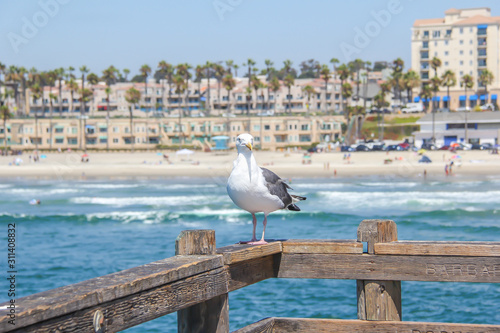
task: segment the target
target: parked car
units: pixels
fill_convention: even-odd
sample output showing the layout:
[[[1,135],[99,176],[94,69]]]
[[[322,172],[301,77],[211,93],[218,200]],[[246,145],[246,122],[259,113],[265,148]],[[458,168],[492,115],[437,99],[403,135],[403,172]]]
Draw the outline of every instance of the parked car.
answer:
[[[409,150],[410,146],[410,144],[406,142],[402,143],[399,144],[399,145],[402,149],[406,151],[407,150]]]
[[[355,149],[351,147],[346,145],[342,145],[341,148],[341,152],[351,152],[355,151]]]
[[[385,150],[385,144],[375,144],[377,145],[373,145],[372,150],[373,151],[381,151]]]
[[[483,149],[488,150],[490,150],[494,148],[494,145],[490,143],[484,143],[483,145],[482,143]]]
[[[437,109],[437,112],[444,112],[442,113],[450,112],[450,109],[448,108],[441,108]]]
[[[438,149],[437,146],[431,143],[423,143],[421,147],[421,149],[432,150],[436,150]]]
[[[382,113],[388,114],[392,113],[390,109],[384,108],[382,109],[374,108],[369,111],[370,114],[376,114],[380,113],[384,112]]]
[[[423,112],[424,108],[422,103],[408,103],[405,107],[401,109],[402,113],[412,113]]]
[[[483,145],[479,144],[475,143],[477,144],[472,144],[471,149],[472,150],[483,150],[485,149]]]
[[[449,150],[450,148],[450,146],[448,145],[444,145],[439,148],[437,149],[440,150]]]
[[[471,111],[471,108],[467,106],[465,107],[460,107],[455,110],[458,112]]]
[[[493,104],[489,103],[485,104],[480,106],[481,111],[491,111],[495,110],[495,106]]]
[[[361,144],[356,147],[356,151],[370,151],[370,148],[368,146]]]
[[[385,150],[388,151],[403,151],[403,149],[400,145],[394,144],[396,145],[391,145],[387,146]]]

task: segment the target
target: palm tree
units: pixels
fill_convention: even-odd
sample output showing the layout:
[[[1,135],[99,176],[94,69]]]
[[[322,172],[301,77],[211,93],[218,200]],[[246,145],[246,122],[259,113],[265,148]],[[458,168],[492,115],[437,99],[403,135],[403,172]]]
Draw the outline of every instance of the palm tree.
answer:
[[[269,88],[273,93],[274,102],[274,106],[273,108],[275,112],[276,110],[276,92],[280,91],[281,85],[279,80],[275,75],[271,80],[268,86]]]
[[[82,149],[82,144],[83,146],[83,150],[86,151],[87,136],[86,127],[86,122],[87,116],[82,115],[81,119],[80,120],[82,132],[83,136],[81,141],[80,142],[80,149]],[[80,97],[80,101],[81,105],[85,105],[90,100],[91,96],[93,99],[93,90],[85,88],[85,89],[79,91]],[[83,119],[83,123],[82,125],[82,121]]]
[[[385,91],[384,93],[382,89],[378,94],[374,96],[375,105],[379,111],[378,112],[378,133],[379,141],[383,143],[384,129],[383,125],[384,115],[383,108],[389,105],[389,104],[385,99]]]
[[[57,95],[50,93],[49,94],[49,102],[50,112],[49,121],[50,139],[50,149],[52,149],[53,133],[53,125],[52,121],[53,117],[53,102],[57,100]]]
[[[421,82],[418,73],[411,69],[406,73],[404,74],[403,79],[403,85],[407,92],[408,101],[410,104],[413,99],[413,89],[419,87]]]
[[[4,135],[4,150],[5,154],[7,150],[7,124],[6,124],[8,119],[12,118],[12,114],[10,112],[8,105],[3,105],[1,106],[0,107],[0,115],[3,121]]]
[[[320,74],[321,78],[325,81],[325,93],[324,95],[325,99],[324,103],[325,111],[326,114],[328,112],[327,103],[328,86],[328,82],[331,77],[330,75],[330,71],[327,65],[325,64],[321,66]],[[308,111],[309,114],[309,108],[307,111]]]
[[[103,73],[102,80],[106,83],[107,87],[105,88],[106,98],[106,130],[108,134],[109,132],[110,109],[110,95],[112,91],[111,86],[111,85],[116,83],[118,79],[117,76],[118,71],[115,67],[111,65],[106,69],[101,73]],[[109,136],[106,141],[106,150],[110,151],[109,150]]]
[[[214,74],[217,81],[218,89],[218,95],[217,99],[219,107],[219,110],[221,107],[221,97],[220,92],[221,94],[221,88],[222,80],[225,74],[225,71],[223,66],[219,64],[213,64],[213,69],[215,74]]]
[[[81,91],[85,90],[84,89],[85,79],[85,74],[89,72],[89,70],[85,65],[81,67],[80,66],[80,71],[82,74]],[[86,109],[84,100],[82,98],[82,103],[80,107],[80,112],[83,117],[84,114]]]
[[[149,111],[149,106],[150,102],[147,101],[148,90],[147,86],[148,76],[149,76],[151,72],[151,68],[146,64],[145,64],[141,66],[140,70],[141,76],[145,77],[144,78],[145,86],[145,93],[144,100],[146,107],[146,113],[147,115],[150,110]]]
[[[232,75],[232,70],[234,67],[234,61],[232,60],[228,60],[225,62],[226,66],[226,71],[227,73]]]
[[[123,72],[125,76],[124,79],[125,82],[128,82],[128,76],[130,72],[130,70],[126,68],[122,70],[124,71]]]
[[[209,115],[211,111],[211,105],[210,86],[210,82],[211,72],[213,65],[210,61],[207,61],[205,65],[204,66],[206,72],[205,76],[207,79],[207,88],[206,107],[207,115]]]
[[[178,74],[173,77],[173,82],[176,87],[175,93],[181,96],[187,88],[187,85],[185,81],[183,76],[182,76]],[[179,111],[178,120],[178,125],[179,129],[181,146],[182,146],[184,140],[184,136],[182,128],[181,120],[182,116],[182,104],[183,103],[179,102],[181,105],[179,106],[178,113]],[[182,99],[183,98],[178,99],[181,101]]]
[[[92,93],[92,97],[94,96],[95,88],[95,84],[96,86],[99,82],[99,78],[96,74],[92,73],[90,73],[89,75],[88,73],[87,80],[88,82],[91,86]],[[95,110],[95,101],[93,99],[92,102],[91,108],[94,107],[92,110]]]
[[[463,76],[461,80],[461,84],[464,88],[465,94],[465,127],[464,125],[465,131],[465,138],[466,144],[468,141],[468,134],[467,109],[467,89],[471,89],[474,85],[474,78],[471,76],[467,74]]]
[[[167,78],[167,74],[171,65],[164,60],[161,60],[158,64],[158,69],[157,71],[158,77],[161,81],[161,92],[162,100],[161,107],[163,111],[163,109],[165,105],[164,101],[165,97],[165,89],[164,82]],[[155,76],[156,78],[156,73]]]
[[[248,58],[246,63],[243,63],[243,66],[247,66],[248,68],[248,88],[251,88],[251,84],[252,70],[253,66],[257,63],[253,60],[254,59]],[[248,114],[248,111],[247,112]]]
[[[488,92],[487,87],[488,85],[492,84],[494,77],[493,73],[486,69],[484,70],[482,70],[478,78],[478,82],[480,86],[484,86],[484,95],[487,95]]]
[[[70,90],[71,97],[70,112],[73,113],[74,109],[74,102],[73,104],[74,96],[74,92],[78,91],[78,85],[74,79],[70,79],[70,80],[67,85],[67,86]]]
[[[442,63],[440,59],[436,57],[434,57],[431,61],[431,66],[435,72],[435,76],[438,76],[437,73],[438,68],[441,67]]]
[[[332,58],[331,57],[330,62],[332,64],[332,68],[333,70],[332,72],[335,76],[336,70],[336,64],[340,63],[338,62],[340,61],[336,58]],[[335,77],[334,78],[335,80]]]
[[[455,86],[457,82],[455,74],[452,70],[446,70],[444,74],[443,74],[441,78],[441,85],[447,88],[447,95],[448,103],[447,105],[449,109],[450,103],[450,96],[449,92],[451,87]]]
[[[291,92],[291,88],[294,84],[295,83],[294,78],[292,74],[288,74],[284,79],[284,84],[288,89],[287,99],[288,101],[287,105],[288,113],[291,113],[291,98],[292,100]]]
[[[37,83],[36,83],[32,85],[31,90],[32,96],[34,100],[37,100],[41,98],[43,99],[43,91],[41,86]],[[38,134],[38,111],[35,111],[35,149],[38,150],[39,139]],[[42,104],[42,109],[43,107],[43,102]]]
[[[58,79],[59,97],[59,114],[61,118],[62,116],[62,81],[65,75],[65,69],[62,67],[55,70],[54,70],[56,77],[57,81]]]
[[[128,89],[125,94],[125,99],[129,105],[129,119],[130,123],[131,143],[131,151],[133,154],[134,150],[134,146],[135,140],[133,126],[133,106],[134,106],[138,104],[141,98],[141,94],[138,90],[133,87],[129,89]]]
[[[398,58],[393,61],[393,71],[391,75],[391,81],[394,91],[394,99],[396,99],[399,101],[398,105],[401,104],[401,88],[404,84],[403,77],[404,61],[400,58]]]
[[[306,85],[306,86],[302,88],[303,92],[307,95],[307,117],[309,117],[310,105],[310,100],[312,95],[317,93],[316,92],[315,89],[310,85]]]
[[[201,82],[204,76],[204,74],[205,70],[203,66],[199,65],[197,65],[195,69],[195,82],[199,83],[198,84],[198,92],[199,100],[198,98],[199,109],[201,109]]]
[[[257,78],[257,76],[253,75],[251,80],[252,88],[254,89],[256,98],[255,99],[255,107],[256,111],[258,107],[257,105],[258,103],[258,90],[261,86],[262,84],[260,80],[260,79]]]
[[[236,86],[236,82],[234,79],[231,74],[227,74],[223,79],[223,83],[224,87],[227,91],[228,105],[226,113],[227,114],[226,127],[228,135],[229,135],[230,125],[230,119],[231,107],[230,96],[231,92],[234,88]]]
[[[344,113],[345,114],[347,113],[344,101],[344,94],[343,89],[345,80],[350,77],[350,72],[348,68],[345,64],[343,64],[338,67],[337,68],[337,72],[341,81],[341,86],[342,106],[342,110]]]

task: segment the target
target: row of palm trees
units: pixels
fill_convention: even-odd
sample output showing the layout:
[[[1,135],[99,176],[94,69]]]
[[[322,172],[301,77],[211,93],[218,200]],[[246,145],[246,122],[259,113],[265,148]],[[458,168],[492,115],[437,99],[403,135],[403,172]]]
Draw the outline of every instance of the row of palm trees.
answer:
[[[130,70],[124,68],[122,72],[113,66],[106,68],[100,77],[84,66],[80,67],[81,85],[77,85],[75,68],[60,68],[50,71],[41,72],[33,68],[27,71],[24,67],[8,66],[0,63],[0,74],[4,79],[2,83],[7,85],[12,89],[4,89],[6,93],[0,97],[0,105],[4,122],[13,115],[3,102],[9,96],[15,99],[18,106],[24,108],[24,97],[28,88],[36,101],[43,96],[44,87],[50,87],[59,90],[58,94],[49,93],[48,99],[50,119],[55,108],[55,103],[62,94],[63,80],[71,93],[70,112],[74,111],[73,101],[75,93],[79,95],[81,120],[85,128],[85,120],[86,103],[90,101],[94,94],[92,87],[100,81],[106,82],[107,122],[109,126],[111,85],[127,81]],[[168,85],[168,107],[174,91],[181,98],[179,118],[190,114],[188,81],[198,82],[198,91],[200,92],[202,78],[208,81],[205,100],[211,100],[211,79],[216,80],[218,101],[220,106],[222,87],[227,91],[228,108],[227,113],[231,112],[231,93],[236,85],[235,77],[240,67],[231,60],[223,62],[207,62],[194,68],[190,64],[182,63],[175,66],[163,60],[158,63],[155,74],[149,65],[143,65],[139,70],[140,75],[135,77],[133,81],[145,83],[144,100],[146,112],[153,108],[164,107],[163,98],[160,105],[152,105],[148,96],[148,79],[152,76],[162,84],[163,96]],[[341,109],[348,122],[352,115],[366,113],[366,86],[361,97],[360,85],[367,82],[367,73],[370,69],[371,62],[358,59],[342,65],[337,58],[331,58],[332,69],[326,64],[317,64],[316,72],[317,77],[324,81],[324,113],[328,112],[326,100],[328,92],[328,83],[331,79],[340,81]],[[436,94],[440,87],[445,87],[449,97],[449,89],[457,84],[456,75],[449,69],[439,78],[437,74],[441,61],[437,58],[432,59],[431,65],[436,75],[428,82],[422,82],[418,74],[411,69],[404,73],[404,62],[400,57],[392,62],[392,71],[390,79],[379,84],[380,89],[374,100],[376,106],[382,108],[388,105],[386,101],[387,94],[392,91],[395,99],[402,103],[402,91],[406,91],[407,102],[411,102],[413,98],[412,93],[415,88],[421,87],[420,97],[430,101]],[[266,67],[259,71],[253,59],[249,59],[240,66],[245,69],[248,83],[245,91],[247,106],[245,111],[248,115],[252,105],[252,91],[264,101],[264,89],[269,93],[279,91],[283,85],[288,91],[285,113],[291,113],[292,105],[291,87],[294,86],[297,73],[291,60],[284,60],[282,69],[276,69],[273,62],[267,58],[264,63]],[[487,70],[483,70],[478,80],[486,88],[493,81],[493,75]],[[310,100],[317,92],[310,84],[302,88],[307,98],[307,113],[309,114]],[[474,81],[470,75],[465,75],[460,79],[465,92],[473,87]],[[141,93],[137,94],[134,90],[129,90],[131,95],[140,99],[132,98],[126,99],[131,105],[138,105],[141,101]],[[364,99],[364,107],[351,107],[346,103],[351,99],[355,100]],[[210,114],[211,103],[205,103],[205,111]],[[268,109],[272,102],[268,100],[263,102],[263,106]],[[261,81],[257,75],[266,75],[266,82]],[[58,110],[62,116],[62,104],[59,99]],[[45,108],[45,102],[42,98],[42,107]]]

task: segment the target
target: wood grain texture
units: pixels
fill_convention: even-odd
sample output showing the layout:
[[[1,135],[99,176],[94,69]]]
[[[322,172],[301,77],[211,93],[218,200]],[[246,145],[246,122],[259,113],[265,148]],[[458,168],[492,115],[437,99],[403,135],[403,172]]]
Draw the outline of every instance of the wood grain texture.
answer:
[[[227,288],[228,284],[227,282],[228,274],[225,268],[225,281],[226,293],[214,297],[210,299],[180,310],[177,312],[178,328],[179,333],[229,333],[229,312]],[[181,232],[176,241],[176,255],[210,255],[216,253],[215,233],[213,230],[192,230]]]
[[[214,230],[183,230],[179,235],[176,240],[175,247],[175,251],[176,255],[211,255],[215,254],[216,247],[215,232]]]
[[[500,325],[494,325],[457,324],[441,323],[410,322],[392,321],[373,321],[351,320],[319,319],[278,318],[274,318],[274,328],[273,333],[310,332],[324,333],[328,332],[345,333],[359,332],[364,333],[425,333],[499,333],[500,331]]]
[[[378,255],[356,255],[304,254],[291,254],[283,253],[280,263],[278,277],[283,278],[313,278],[336,279],[378,280],[421,281],[475,282],[500,283],[500,258],[492,257],[410,256]]]
[[[363,220],[358,227],[357,234],[357,240],[361,242],[367,242],[367,249],[369,254],[374,254],[374,245],[377,243],[385,243],[390,242],[397,241],[398,238],[397,233],[397,227],[394,221],[390,220],[370,219],[372,220]]]
[[[357,280],[358,312],[358,319],[365,320],[374,320],[385,321],[389,320],[394,321],[398,321],[402,320],[401,311],[401,281],[383,281]]]
[[[271,242],[267,244],[259,245],[237,244],[219,248],[216,250],[217,254],[222,254],[224,258],[224,264],[229,265],[236,263],[275,254],[282,252],[282,243],[278,241],[279,242]]]
[[[341,254],[339,253],[350,254],[361,254],[363,251],[363,244],[354,240],[321,240],[315,239],[307,240],[300,240],[290,239],[282,242],[283,253],[328,253],[335,254],[333,253]]]
[[[223,267],[223,260],[221,256],[177,256],[96,278],[17,299],[17,325],[13,328],[7,321],[7,316],[0,316],[0,331],[3,332],[37,323],[85,309],[128,296],[138,294],[144,291],[208,271]],[[4,302],[1,306],[8,305]]]
[[[104,315],[104,324],[105,332],[117,332],[128,328],[199,303],[227,293],[227,270],[223,268],[219,268],[139,293],[118,299],[66,315],[45,321],[40,321],[36,324],[21,328],[14,332],[42,333],[55,332],[93,332],[93,316],[96,310],[101,310]],[[18,319],[19,324],[24,322]]]
[[[267,279],[277,277],[280,263],[281,254],[277,254],[264,257],[236,263],[229,266],[229,272],[228,287],[229,291],[233,291],[258,282]]]
[[[495,257],[500,257],[500,242],[439,242],[417,241],[397,241],[399,242],[385,243],[381,243],[375,244],[375,254],[408,255],[423,255],[446,256],[477,256],[484,257],[488,256]]]
[[[273,333],[274,319],[275,318],[266,318],[259,321],[232,332],[233,333]]]

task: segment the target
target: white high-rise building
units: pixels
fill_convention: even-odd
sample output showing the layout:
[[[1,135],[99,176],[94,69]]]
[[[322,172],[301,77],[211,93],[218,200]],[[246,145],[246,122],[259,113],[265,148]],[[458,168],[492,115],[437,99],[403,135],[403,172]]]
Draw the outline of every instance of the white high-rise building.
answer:
[[[446,70],[450,70],[455,73],[457,81],[456,85],[450,88],[450,101],[448,101],[446,88],[442,87],[438,93],[439,105],[453,110],[461,106],[468,106],[472,108],[488,103],[496,104],[497,96],[500,92],[500,16],[492,16],[489,8],[452,9],[446,10],[444,18],[420,19],[415,21],[412,30],[412,39],[411,46],[412,58],[411,62],[412,68],[419,73],[423,84],[427,84],[436,73],[431,65],[431,61],[435,56],[441,60],[441,65],[437,70],[437,74],[440,78]],[[478,78],[482,71],[488,69],[494,76],[492,84],[485,87],[478,82]],[[467,74],[472,76],[474,80],[474,87],[468,90],[466,95],[465,91],[460,85],[461,78]]]

